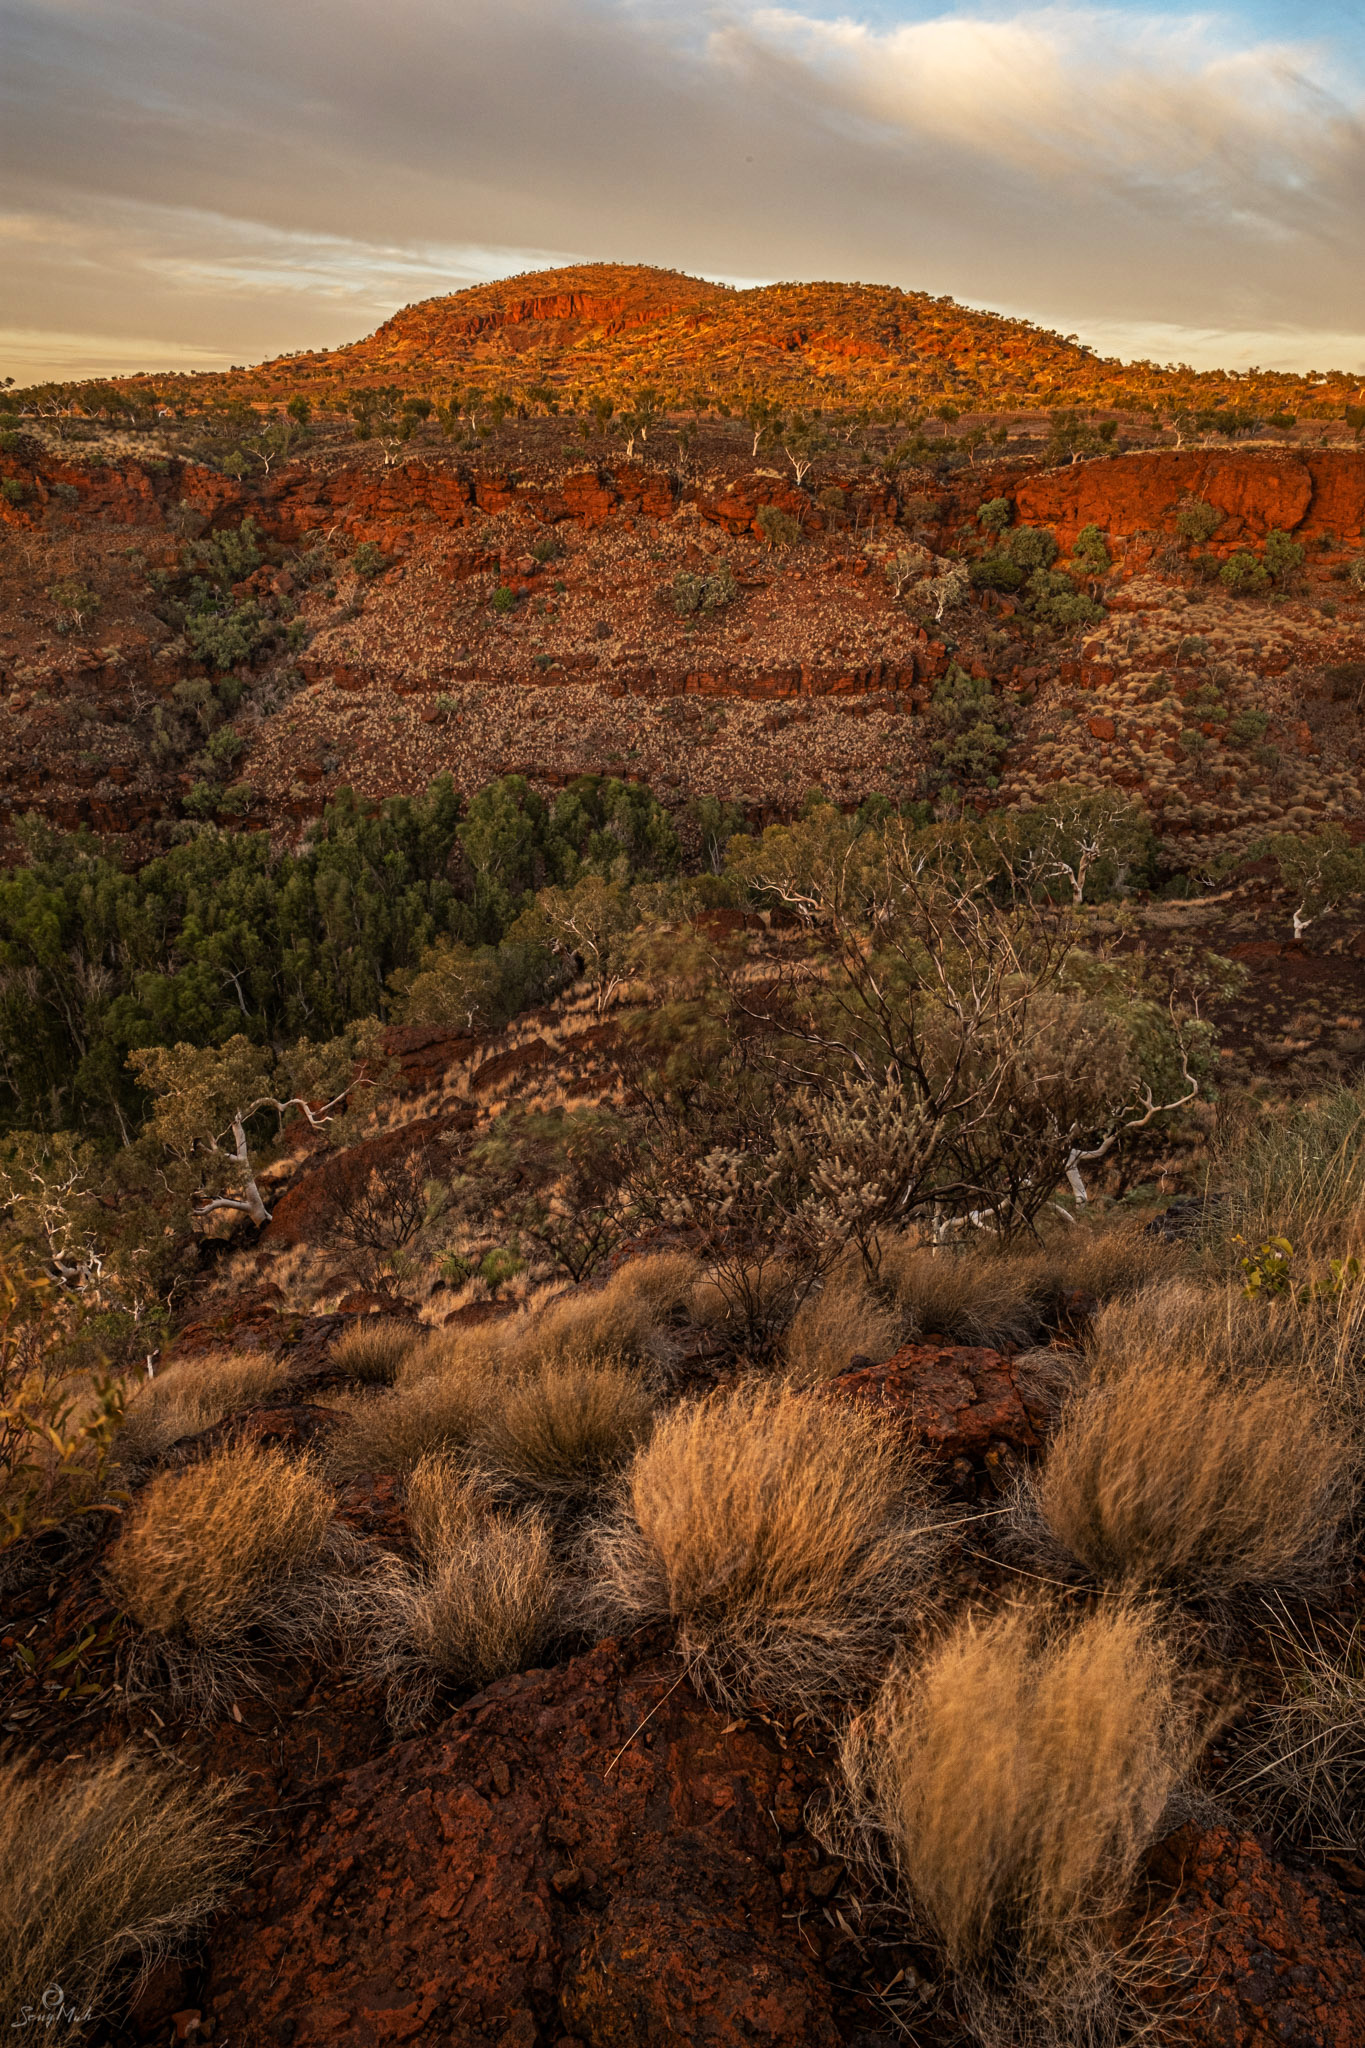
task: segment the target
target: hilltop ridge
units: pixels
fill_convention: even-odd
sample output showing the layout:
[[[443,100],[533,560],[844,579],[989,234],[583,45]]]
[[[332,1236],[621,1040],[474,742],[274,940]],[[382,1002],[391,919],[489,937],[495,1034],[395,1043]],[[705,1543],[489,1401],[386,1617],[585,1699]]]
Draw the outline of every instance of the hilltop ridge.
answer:
[[[999,413],[1062,406],[1152,411],[1192,407],[1335,413],[1360,397],[1360,380],[1343,372],[1319,377],[1272,371],[1209,371],[1102,357],[1075,335],[1061,335],[1030,322],[889,285],[793,281],[742,289],[644,265],[587,263],[533,272],[408,304],[367,336],[338,348],[280,356],[248,370],[123,378],[103,387],[132,395],[152,385],[176,407],[237,400],[266,405],[301,393],[323,407],[341,403],[346,391],[398,381],[410,392],[446,401],[466,387],[520,406],[569,411],[649,387],[669,412],[741,410],[756,399],[828,413],[868,412],[887,417],[950,404],[960,412]],[[75,395],[79,385],[43,388]]]

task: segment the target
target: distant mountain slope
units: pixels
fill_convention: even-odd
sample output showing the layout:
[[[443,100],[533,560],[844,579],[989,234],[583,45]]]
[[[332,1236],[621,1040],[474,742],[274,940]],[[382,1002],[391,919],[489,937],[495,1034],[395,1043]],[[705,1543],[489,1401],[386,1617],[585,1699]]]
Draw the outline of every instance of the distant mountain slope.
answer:
[[[758,396],[789,408],[888,413],[953,405],[961,412],[1003,412],[1061,406],[1123,410],[1227,407],[1242,413],[1287,411],[1340,417],[1343,405],[1359,398],[1359,380],[1342,374],[1319,380],[1277,372],[1196,372],[1101,358],[1079,340],[940,297],[883,286],[796,282],[741,291],[656,267],[584,264],[528,274],[409,305],[362,340],[334,350],[302,353],[223,375],[120,380],[192,397],[195,405],[232,397],[267,403],[300,393],[325,402],[358,387],[388,384],[444,402],[472,386],[487,400],[499,393],[521,405],[576,410],[602,395],[624,406],[642,386],[654,390],[668,410],[743,406]]]

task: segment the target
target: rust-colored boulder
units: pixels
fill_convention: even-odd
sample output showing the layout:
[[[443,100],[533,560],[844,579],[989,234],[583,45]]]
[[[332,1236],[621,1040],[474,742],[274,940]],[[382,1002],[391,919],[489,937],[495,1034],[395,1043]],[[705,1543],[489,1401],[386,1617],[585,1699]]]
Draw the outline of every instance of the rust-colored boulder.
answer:
[[[829,1397],[856,1402],[891,1420],[942,1460],[987,1459],[993,1454],[1033,1451],[1042,1443],[1050,1416],[1046,1402],[1018,1373],[1015,1361],[994,1349],[929,1341],[908,1343],[882,1365],[853,1365],[827,1384]]]
[[[1221,1826],[1204,1830],[1188,1825],[1162,1845],[1152,1860],[1157,1884],[1177,1887],[1161,1935],[1162,1957],[1172,1981],[1167,2022],[1171,2038],[1195,2048],[1268,2048],[1268,2044],[1293,2044],[1293,2048],[1358,2048],[1365,2039],[1365,1958],[1361,1946],[1361,1912],[1325,1876],[1301,1876],[1273,1858],[1261,1841]]]
[[[223,2040],[367,2048],[403,2043],[469,2048],[575,2040],[587,2048],[676,2048],[677,2043],[838,2048],[827,1995],[784,1899],[784,1823],[796,1828],[807,1787],[766,1729],[734,1727],[699,1701],[668,1661],[629,1671],[608,1642],[566,1667],[509,1678],[488,1689],[442,1728],[332,1782],[212,1941],[206,2005]],[[810,1844],[800,1841],[787,1878],[804,1877]]]
[[[227,1446],[253,1445],[300,1455],[311,1448],[316,1440],[334,1426],[339,1418],[333,1410],[302,1401],[289,1401],[273,1405],[266,1403],[238,1411],[196,1435],[180,1439],[164,1456],[163,1464],[176,1468],[198,1463]]]
[[[349,1208],[377,1175],[381,1185],[391,1176],[400,1187],[407,1175],[434,1175],[448,1155],[441,1142],[473,1123],[472,1111],[463,1105],[447,1114],[419,1119],[381,1132],[335,1154],[322,1156],[321,1163],[307,1168],[276,1201],[260,1242],[276,1248],[323,1241],[339,1213]]]

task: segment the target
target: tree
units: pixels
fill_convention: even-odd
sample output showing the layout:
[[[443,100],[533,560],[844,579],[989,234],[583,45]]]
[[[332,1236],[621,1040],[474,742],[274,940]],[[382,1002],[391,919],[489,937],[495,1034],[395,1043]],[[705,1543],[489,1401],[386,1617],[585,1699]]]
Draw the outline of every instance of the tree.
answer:
[[[1334,909],[1365,894],[1365,847],[1354,846],[1341,825],[1328,825],[1313,835],[1274,834],[1250,849],[1249,858],[1269,857],[1275,862],[1280,883],[1293,902],[1292,925],[1294,940],[1300,939],[1309,925]]]
[[[1149,858],[1155,840],[1143,806],[1113,791],[1089,789],[1076,785],[1062,785],[1046,803],[1004,814],[999,829],[1000,844],[1013,869],[1026,884],[1048,887],[1056,880],[1070,889],[1073,906],[1080,907],[1094,882],[1111,889],[1123,887],[1129,869]]]
[[[630,974],[630,951],[627,941],[639,922],[631,890],[619,882],[610,882],[595,874],[586,874],[570,888],[550,888],[539,891],[533,907],[522,914],[509,931],[509,941],[545,946],[553,953],[574,959],[593,993],[599,1018]]]
[[[973,1216],[1007,1235],[1031,1228],[1076,1159],[1182,1102],[1208,1043],[1196,1002],[1138,957],[1082,946],[1070,911],[1001,893],[999,850],[962,828],[917,829],[899,817],[863,833],[829,812],[753,841],[732,841],[728,864],[768,898],[797,911],[813,934],[809,953],[760,982],[715,963],[714,979],[726,988],[745,1063],[763,1062],[794,1097],[800,1146],[824,1145],[827,1157],[796,1214],[808,1228],[844,1234],[874,1260],[877,1233],[916,1214]],[[873,1172],[876,1128],[891,1121],[887,1149],[895,1173]],[[771,1131],[793,1111],[785,1099],[753,1122]]]
[[[261,1227],[271,1220],[258,1183],[262,1126],[273,1116],[277,1140],[292,1112],[317,1132],[334,1122],[357,1090],[372,1084],[381,1067],[376,1026],[372,1022],[324,1045],[301,1040],[281,1057],[238,1034],[221,1047],[200,1048],[185,1043],[141,1049],[129,1055],[128,1065],[155,1100],[148,1128],[176,1161],[197,1169],[201,1181],[190,1198],[198,1219],[220,1211],[246,1214]]]

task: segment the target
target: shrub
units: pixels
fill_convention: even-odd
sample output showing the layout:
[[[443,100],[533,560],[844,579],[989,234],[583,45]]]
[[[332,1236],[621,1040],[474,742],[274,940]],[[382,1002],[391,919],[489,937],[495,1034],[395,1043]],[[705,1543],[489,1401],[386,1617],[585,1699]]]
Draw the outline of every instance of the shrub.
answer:
[[[116,1440],[116,1453],[126,1464],[150,1463],[183,1438],[195,1436],[239,1410],[253,1406],[275,1391],[287,1374],[287,1366],[263,1353],[214,1354],[174,1361],[136,1391],[126,1404]]]
[[[221,1782],[200,1787],[172,1767],[155,1765],[124,1751],[62,1778],[25,1771],[16,1761],[0,1765],[0,1805],[6,1820],[0,1835],[0,2007],[19,2028],[24,2007],[36,2008],[43,1991],[59,1985],[68,2010],[100,2009],[118,1966],[134,1956],[148,1967],[218,1908],[246,1855],[249,1839],[231,1817],[234,1788]],[[61,2039],[79,2038],[80,2031],[63,2020]],[[45,2011],[37,2016],[40,2027],[52,2023]]]
[[[1245,1589],[1312,1583],[1330,1558],[1352,1498],[1351,1452],[1308,1389],[1284,1377],[1239,1384],[1202,1363],[1149,1361],[1106,1376],[1068,1405],[1040,1476],[1028,1482],[1019,1520],[1047,1555],[1054,1552],[1094,1577],[1140,1588],[1169,1587],[1192,1597],[1220,1597]]]
[[[1280,1825],[1322,1850],[1359,1854],[1365,1847],[1365,1626],[1357,1621],[1345,1636],[1324,1641],[1315,1621],[1296,1625],[1287,1621],[1271,1639],[1281,1681],[1281,1694],[1263,1709],[1249,1760],[1254,1767],[1248,1776]]]
[[[328,1355],[329,1366],[353,1381],[391,1386],[399,1368],[422,1334],[414,1325],[393,1317],[373,1316],[358,1319],[335,1343]]]
[[[316,1639],[323,1621],[324,1556],[335,1500],[331,1490],[311,1468],[274,1450],[250,1445],[226,1449],[183,1471],[158,1475],[140,1494],[108,1561],[108,1575],[119,1604],[135,1623],[173,1651],[164,1666],[171,1678],[210,1699],[217,1694],[214,1659],[221,1656],[224,1679],[253,1629],[284,1648],[301,1647]],[[182,1643],[208,1658],[183,1660],[172,1653]]]
[[[935,763],[945,776],[956,781],[994,786],[1012,735],[989,678],[974,678],[954,662],[936,686],[930,704],[930,718],[937,734],[931,745]]]
[[[537,537],[532,543],[529,551],[534,560],[543,565],[563,557],[566,552],[564,544],[555,532],[549,531]]]
[[[755,523],[769,547],[789,548],[801,539],[802,529],[796,518],[775,505],[763,505],[758,508],[755,519]]]
[[[7,478],[0,482],[0,494],[9,503],[16,506],[25,502],[30,494],[30,486],[21,479]]]
[[[491,601],[492,610],[501,615],[509,614],[515,610],[517,603],[517,595],[509,586],[501,585],[494,591]]]
[[[992,1619],[966,1618],[911,1672],[894,1672],[872,1711],[853,1724],[841,1748],[846,1825],[867,1862],[897,1891],[961,1977],[966,2014],[981,2039],[1040,2040],[1063,2047],[1097,2038],[1113,2001],[1112,1959],[1103,1953],[1104,1921],[1123,1907],[1143,1851],[1160,1833],[1168,1803],[1197,1752],[1195,1723],[1180,1701],[1174,1655],[1141,1611],[1125,1603],[1100,1607],[1073,1624],[1057,1606],[1040,1602],[1012,1608]]]
[[[1297,573],[1302,567],[1306,557],[1306,550],[1304,546],[1291,540],[1288,534],[1283,529],[1274,528],[1269,531],[1266,538],[1264,557],[1265,566],[1270,575],[1277,580],[1282,580]]]
[[[1009,594],[1021,589],[1025,581],[1025,572],[1005,553],[997,550],[983,556],[972,564],[969,573],[972,588],[990,589]]]
[[[662,593],[679,617],[688,617],[700,612],[712,612],[728,606],[739,595],[739,585],[727,564],[710,576],[683,571]]]
[[[1365,592],[1365,554],[1355,558],[1348,567],[1348,579],[1356,590]]]
[[[594,1364],[545,1365],[489,1405],[474,1444],[479,1463],[499,1486],[513,1493],[569,1508],[586,1502],[609,1481],[649,1432],[654,1404],[637,1375],[620,1365],[605,1359]]]
[[[1010,524],[1011,508],[1008,499],[1001,495],[981,504],[976,515],[978,522],[984,530],[997,539]]]
[[[880,1363],[894,1353],[904,1334],[905,1315],[869,1290],[856,1260],[848,1260],[828,1276],[819,1292],[807,1296],[784,1336],[783,1349],[788,1377],[795,1385],[812,1385],[845,1369],[856,1354]]]
[[[1234,596],[1258,594],[1269,587],[1270,578],[1264,565],[1249,551],[1240,550],[1228,558],[1219,570],[1219,579]]]
[[[878,1276],[917,1333],[943,1337],[953,1342],[997,1347],[1022,1343],[1035,1334],[1041,1321],[1038,1279],[1035,1262],[978,1248],[930,1248],[904,1238],[894,1238],[884,1247]]]
[[[1228,738],[1234,743],[1240,745],[1252,745],[1261,740],[1269,724],[1269,713],[1248,706],[1235,714],[1228,724]]]
[[[1027,574],[1050,568],[1058,553],[1058,544],[1054,536],[1045,529],[1021,526],[1010,531],[1005,539],[1004,545],[1010,559]]]
[[[563,1594],[548,1524],[542,1516],[491,1513],[471,1481],[447,1460],[426,1460],[416,1468],[409,1490],[409,1517],[423,1562],[415,1572],[394,1558],[386,1558],[354,1592],[354,1609],[369,1662],[387,1682],[390,1719],[398,1729],[419,1724],[429,1712],[440,1682],[481,1685],[526,1666],[553,1638]]]
[[[354,574],[364,580],[370,579],[388,566],[388,561],[380,548],[374,542],[362,542],[356,549],[351,559],[351,568]]]
[[[468,1447],[495,1389],[480,1357],[448,1355],[418,1378],[419,1349],[409,1353],[398,1369],[400,1382],[394,1391],[365,1392],[332,1401],[344,1418],[328,1442],[325,1455],[328,1472],[339,1480],[377,1474],[405,1475],[428,1453]]]
[[[692,1679],[704,1692],[736,1703],[752,1697],[796,1709],[854,1694],[868,1682],[896,1632],[927,1597],[925,1582],[940,1549],[924,1466],[869,1418],[848,1407],[787,1389],[745,1386],[678,1409],[664,1418],[625,1476],[619,1512],[599,1531],[593,1604],[604,1619],[629,1627],[671,1618]]]
[[[1112,566],[1103,531],[1092,521],[1081,528],[1071,550],[1073,561],[1092,574],[1102,574]]]
[[[1176,516],[1176,532],[1184,539],[1202,548],[1223,523],[1225,515],[1207,502],[1190,498],[1179,506]]]

